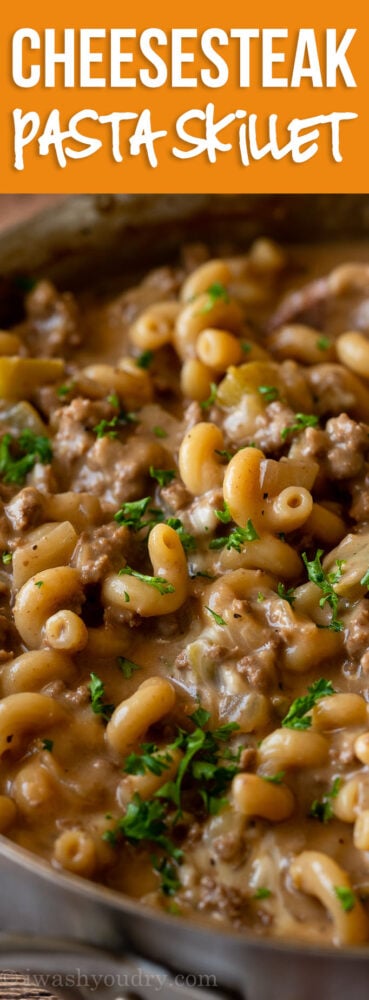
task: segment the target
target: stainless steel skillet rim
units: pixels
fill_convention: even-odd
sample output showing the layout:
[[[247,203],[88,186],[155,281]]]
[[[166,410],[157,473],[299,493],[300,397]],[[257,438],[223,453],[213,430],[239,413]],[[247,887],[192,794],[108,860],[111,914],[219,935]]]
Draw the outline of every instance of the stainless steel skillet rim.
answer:
[[[281,955],[291,955],[291,948],[295,956],[344,960],[349,959],[369,963],[369,945],[362,947],[339,948],[326,944],[320,945],[309,942],[304,943],[291,939],[281,940],[270,936],[260,937],[250,930],[240,931],[212,925],[210,921],[194,921],[186,917],[175,917],[150,907],[110,888],[70,873],[55,871],[48,862],[30,851],[9,841],[5,836],[0,835],[0,855],[18,866],[26,869],[43,881],[60,885],[61,889],[70,890],[92,902],[103,903],[117,912],[121,911],[127,916],[140,917],[161,925],[164,933],[173,929],[173,919],[176,927],[185,927],[187,931],[212,936],[215,944],[225,939],[249,946],[258,951],[276,952]]]

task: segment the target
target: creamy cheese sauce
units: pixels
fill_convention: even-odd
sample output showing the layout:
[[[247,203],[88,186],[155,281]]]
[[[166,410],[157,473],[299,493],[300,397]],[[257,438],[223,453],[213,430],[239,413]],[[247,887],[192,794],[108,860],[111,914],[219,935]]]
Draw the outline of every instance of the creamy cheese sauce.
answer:
[[[55,868],[73,871],[172,913],[286,938],[357,944],[369,938],[369,750],[364,749],[368,718],[369,544],[369,244],[281,247],[258,240],[245,255],[221,258],[223,271],[211,270],[206,246],[187,247],[180,265],[151,272],[141,284],[104,303],[82,295],[79,302],[41,281],[26,297],[24,322],[0,337],[1,650],[0,655],[0,830],[16,843],[46,858]],[[167,679],[167,709],[149,708],[139,734],[137,701],[120,710],[149,677]],[[147,546],[160,524],[181,561],[151,563]],[[301,760],[297,748],[268,751],[268,737],[274,733],[306,735]],[[326,857],[339,865],[324,897],[310,873],[315,866],[323,886]],[[250,803],[253,775],[271,795],[270,804]],[[259,464],[250,493],[248,466],[231,475],[253,450]],[[219,330],[227,333],[222,360],[208,364]],[[219,446],[195,435],[202,424],[214,429]],[[309,695],[310,702],[283,724],[294,700]],[[285,796],[281,816],[274,800],[275,790]],[[321,749],[309,763],[309,751],[317,737]],[[347,693],[358,696],[353,702],[336,700]],[[131,712],[134,737],[126,735]]]

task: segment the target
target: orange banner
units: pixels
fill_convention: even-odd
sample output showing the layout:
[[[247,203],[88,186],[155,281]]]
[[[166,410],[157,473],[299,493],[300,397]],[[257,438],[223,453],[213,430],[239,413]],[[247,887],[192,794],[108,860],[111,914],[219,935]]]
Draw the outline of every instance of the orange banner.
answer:
[[[229,5],[190,0],[184,5],[170,5],[164,0],[127,6],[109,2],[95,11],[86,1],[47,6],[36,0],[31,6],[20,0],[15,10],[4,4],[1,35],[0,186],[1,192],[365,192],[368,188],[366,153],[369,119],[367,71],[369,26],[365,5],[313,1],[307,6],[267,1],[257,6],[236,2]]]

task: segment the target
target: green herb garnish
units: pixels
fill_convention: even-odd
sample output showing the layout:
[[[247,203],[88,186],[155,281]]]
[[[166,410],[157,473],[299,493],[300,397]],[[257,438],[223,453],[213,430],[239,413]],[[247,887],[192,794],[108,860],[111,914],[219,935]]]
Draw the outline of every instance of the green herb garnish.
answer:
[[[334,886],[334,891],[337,897],[341,904],[342,908],[345,912],[349,912],[355,908],[356,902],[356,896],[352,890],[344,886]]]
[[[57,390],[57,394],[59,398],[63,399],[73,391],[75,384],[74,382],[70,382],[72,383],[61,385]]]
[[[277,586],[277,593],[280,598],[288,602],[292,606],[295,600],[294,591],[294,587],[286,588],[284,583],[279,582]]]
[[[263,780],[273,784],[277,784],[278,785],[282,783],[285,776],[285,771],[281,771],[277,772],[273,775],[262,775]]]
[[[8,433],[3,436],[0,442],[0,476],[5,483],[12,483],[19,484],[23,482],[28,472],[32,470],[37,461],[47,465],[52,459],[52,448],[49,440],[46,436],[36,435],[26,427],[20,434],[18,438],[12,436]]]
[[[311,725],[311,719],[308,714],[317,702],[322,698],[333,695],[335,691],[331,682],[321,677],[321,679],[314,681],[312,685],[308,686],[308,694],[298,698],[293,701],[287,714],[282,721],[281,726],[301,730],[309,729]]]
[[[140,368],[144,370],[148,369],[150,366],[154,357],[154,352],[150,350],[146,350],[139,355],[136,359],[136,365]]]
[[[153,431],[154,435],[158,438],[166,438],[168,435],[166,431],[163,428],[159,426],[154,426]]]
[[[44,738],[42,741],[42,749],[43,749],[51,753],[53,749],[54,742],[48,738]]]
[[[206,400],[202,401],[200,405],[202,409],[208,409],[215,403],[217,395],[217,387],[216,383],[212,382],[210,384],[210,392],[209,396]]]
[[[315,427],[319,422],[319,417],[313,414],[296,413],[294,423],[285,427],[281,432],[281,437],[283,441],[291,434],[301,431],[308,427]]]
[[[201,310],[202,314],[210,311],[217,302],[222,301],[226,303],[230,302],[229,295],[227,290],[223,284],[219,282],[214,282],[206,291],[208,298],[207,302],[204,305]]]
[[[123,674],[126,679],[130,679],[134,672],[138,670],[143,669],[140,666],[126,658],[118,655],[117,659],[119,667]]]
[[[124,772],[130,774],[143,775],[148,772],[160,777],[164,771],[168,769],[173,759],[170,753],[166,751],[162,753],[158,752],[158,748],[151,744],[143,744],[143,753],[139,754],[133,752],[127,757],[124,768]]]
[[[250,518],[248,519],[246,527],[237,526],[228,536],[223,536],[212,540],[209,545],[209,549],[219,549],[225,547],[229,550],[234,549],[239,552],[241,551],[241,547],[245,542],[257,540],[260,538]]]
[[[98,439],[106,436],[114,440],[118,435],[119,429],[130,424],[134,423],[137,419],[135,414],[121,410],[119,414],[116,415],[109,420],[103,419],[96,425],[92,428]],[[110,403],[114,397],[110,397],[109,399]]]
[[[232,521],[232,516],[230,511],[229,506],[227,501],[225,501],[223,506],[223,510],[217,509],[214,511],[216,516],[222,523],[227,524]]]
[[[164,858],[160,860],[153,858],[153,869],[159,873],[161,878],[160,887],[164,895],[169,896],[175,895],[175,894],[181,886],[177,871],[173,863]],[[173,903],[171,912],[175,912],[173,909],[174,904]],[[180,912],[178,907],[177,912]]]
[[[153,587],[162,595],[175,592],[175,587],[171,584],[163,577],[146,575],[134,570],[130,567],[127,566],[119,570],[119,575],[127,575],[132,576]]]
[[[363,576],[360,581],[360,584],[364,586],[369,587],[369,569],[368,569]]]
[[[271,890],[265,887],[259,887],[254,894],[253,898],[256,900],[260,900],[269,898],[272,895]]]
[[[309,813],[311,817],[318,820],[323,823],[326,823],[333,818],[334,814],[332,804],[332,800],[337,797],[341,784],[341,779],[338,777],[333,780],[331,789],[323,796],[321,800],[313,800]]]
[[[229,462],[232,458],[234,456],[234,452],[224,449],[215,449],[214,452],[216,454],[223,458],[224,458]]]
[[[302,558],[308,573],[309,580],[317,585],[322,592],[323,595],[319,602],[319,606],[323,608],[327,601],[332,611],[332,615],[330,623],[328,627],[334,631],[343,631],[343,622],[337,618],[337,613],[339,601],[339,597],[334,590],[334,585],[340,580],[342,573],[343,560],[336,560],[337,570],[326,574],[321,564],[321,558],[324,554],[323,550],[318,549],[316,553],[315,557],[312,561],[308,561],[306,553],[302,553]]]
[[[92,711],[96,714],[101,716],[105,721],[109,721],[114,710],[114,705],[107,704],[103,701],[105,694],[105,687],[101,679],[93,672],[90,675],[90,682],[88,686],[90,696]]]
[[[186,531],[180,519],[179,518],[169,517],[165,523],[169,526],[173,528],[177,533],[183,546],[184,550],[189,552],[195,550],[197,546],[195,537],[190,533]]]
[[[161,510],[154,508],[150,508],[148,512],[152,516],[147,519],[143,519],[148,507],[151,502],[151,497],[148,496],[140,500],[123,503],[121,507],[114,515],[114,520],[123,525],[137,532],[146,527],[151,527],[163,519],[163,515]]]
[[[152,464],[149,470],[150,477],[156,480],[160,486],[160,487],[164,487],[170,483],[176,476],[176,472],[173,470],[156,469]]]
[[[210,608],[206,606],[205,606],[207,611],[209,612],[215,621],[217,625],[221,626],[226,627],[226,623],[222,617]]]
[[[9,564],[12,560],[12,553],[11,553],[8,551],[4,551],[2,554],[2,563],[5,565]]]
[[[280,394],[277,387],[273,386],[262,385],[258,387],[258,392],[263,398],[267,404],[271,403],[279,399]]]
[[[316,344],[317,348],[322,351],[328,350],[331,345],[331,340],[327,337],[323,336],[318,339],[317,338]]]
[[[45,581],[40,580],[39,581],[35,581],[35,586],[39,589],[43,586],[44,582]]]

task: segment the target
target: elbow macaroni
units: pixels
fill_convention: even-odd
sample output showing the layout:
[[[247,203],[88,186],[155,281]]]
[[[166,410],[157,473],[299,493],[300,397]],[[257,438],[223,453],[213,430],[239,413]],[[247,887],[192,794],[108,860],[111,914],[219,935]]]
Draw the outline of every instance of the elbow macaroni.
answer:
[[[367,708],[369,549],[369,350],[364,321],[369,299],[368,264],[343,265],[317,279],[316,250],[312,280],[304,284],[304,250],[287,254],[269,239],[257,239],[245,253],[208,259],[205,247],[191,244],[178,265],[158,268],[138,286],[95,308],[84,297],[82,321],[72,295],[58,293],[49,282],[39,282],[26,298],[24,322],[9,331],[0,331],[0,381],[4,403],[0,412],[1,559],[0,672],[0,833],[48,858],[57,870],[102,882],[166,911],[209,914],[209,919],[270,933],[344,945],[368,941],[367,869],[369,853],[369,717]],[[92,339],[79,349],[85,329]]]

